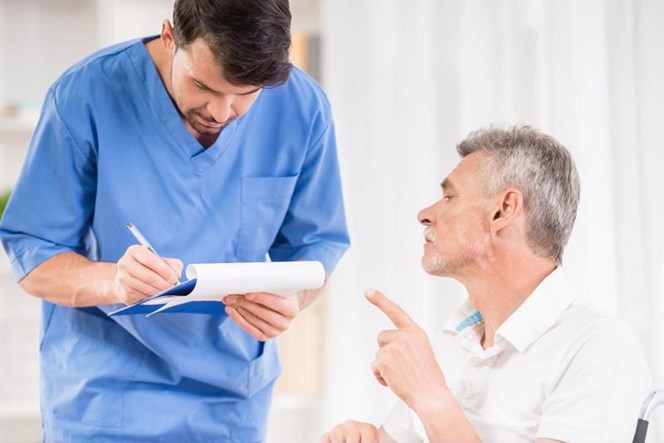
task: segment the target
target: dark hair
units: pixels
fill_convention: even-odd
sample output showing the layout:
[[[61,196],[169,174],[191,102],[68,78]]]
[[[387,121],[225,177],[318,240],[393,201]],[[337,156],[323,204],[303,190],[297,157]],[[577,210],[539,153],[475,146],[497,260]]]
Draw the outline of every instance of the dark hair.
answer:
[[[226,80],[235,85],[272,86],[283,84],[288,78],[291,66],[288,59],[288,54],[291,42],[290,31],[291,17],[288,0],[176,0],[174,4],[173,17],[174,39],[178,48],[184,48],[195,40],[201,38],[207,43],[219,64]]]

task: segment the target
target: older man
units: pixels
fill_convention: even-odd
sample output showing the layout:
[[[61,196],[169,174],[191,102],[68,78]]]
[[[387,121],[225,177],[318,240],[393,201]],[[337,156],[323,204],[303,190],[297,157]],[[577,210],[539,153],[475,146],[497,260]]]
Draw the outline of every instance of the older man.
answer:
[[[420,212],[418,219],[425,227],[423,267],[430,274],[455,278],[465,286],[469,296],[450,319],[433,347],[424,331],[398,306],[378,291],[368,290],[365,296],[389,317],[396,329],[381,332],[378,337],[379,349],[372,367],[377,380],[395,393],[400,400],[381,427],[348,420],[322,437],[325,442],[421,442],[425,437],[432,442],[630,442],[641,402],[650,388],[650,374],[635,337],[622,322],[575,298],[561,267],[563,251],[575,220],[579,196],[579,178],[570,154],[558,141],[528,126],[504,129],[490,128],[474,132],[456,148],[463,159],[442,183],[442,198]]]

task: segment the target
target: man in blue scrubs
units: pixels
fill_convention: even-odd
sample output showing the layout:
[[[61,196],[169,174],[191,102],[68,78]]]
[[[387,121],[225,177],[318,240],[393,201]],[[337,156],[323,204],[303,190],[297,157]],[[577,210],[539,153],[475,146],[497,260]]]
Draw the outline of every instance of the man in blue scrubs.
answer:
[[[0,224],[0,236],[22,289],[43,299],[43,333],[41,345],[42,424],[46,441],[89,442],[155,441],[172,442],[263,442],[272,389],[280,368],[273,338],[285,330],[297,313],[314,299],[319,291],[306,291],[288,299],[265,293],[226,297],[219,316],[192,314],[108,317],[107,313],[174,285],[186,263],[256,261],[320,260],[329,275],[349,243],[342,200],[333,124],[329,104],[322,90],[311,78],[288,63],[291,19],[287,0],[176,0],[172,25],[165,20],[160,36],[124,43],[99,51],[70,68],[49,89],[22,173]],[[136,244],[124,224],[134,222],[165,259]]]

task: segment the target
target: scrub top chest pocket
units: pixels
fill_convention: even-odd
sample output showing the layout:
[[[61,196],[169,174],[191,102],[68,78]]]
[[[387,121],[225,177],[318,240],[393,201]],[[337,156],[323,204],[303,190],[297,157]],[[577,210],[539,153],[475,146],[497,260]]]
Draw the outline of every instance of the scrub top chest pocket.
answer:
[[[243,177],[241,192],[241,210],[240,227],[236,252],[237,258],[248,261],[263,261],[266,254],[274,241],[286,215],[298,176],[272,177]]]

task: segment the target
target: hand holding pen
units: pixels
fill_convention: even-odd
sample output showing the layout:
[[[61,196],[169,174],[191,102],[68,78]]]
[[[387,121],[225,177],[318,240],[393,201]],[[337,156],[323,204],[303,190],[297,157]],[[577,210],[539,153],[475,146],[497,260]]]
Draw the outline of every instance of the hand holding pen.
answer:
[[[117,263],[115,280],[113,287],[113,301],[128,304],[132,304],[169,288],[179,283],[179,276],[184,266],[180,260],[172,258],[161,258],[147,240],[133,224],[129,223],[127,227],[141,245],[133,245],[129,247],[121,259]]]
[[[142,234],[138,228],[131,222],[126,225],[129,230],[139,243],[143,246],[147,247],[149,251],[151,251],[155,255],[160,258],[161,257]],[[176,285],[181,283],[179,279],[176,279]]]

